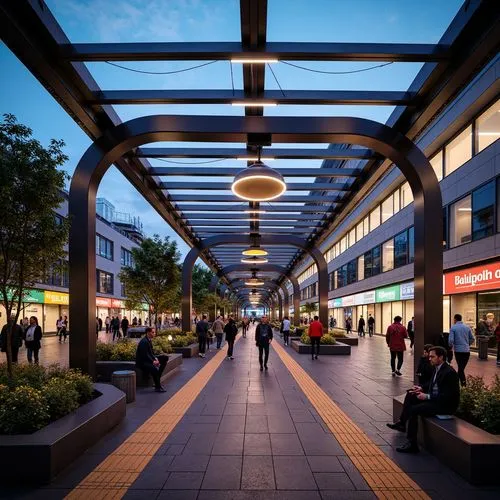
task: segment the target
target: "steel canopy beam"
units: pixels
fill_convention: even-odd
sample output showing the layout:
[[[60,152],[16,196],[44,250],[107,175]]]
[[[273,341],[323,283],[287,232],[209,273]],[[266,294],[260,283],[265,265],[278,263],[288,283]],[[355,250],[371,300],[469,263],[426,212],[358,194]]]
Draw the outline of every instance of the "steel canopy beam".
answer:
[[[135,156],[141,158],[198,158],[215,159],[219,158],[223,159],[236,158],[246,159],[255,158],[256,154],[243,148],[222,148],[218,147],[212,148],[194,148],[188,147],[184,148],[164,147],[140,147],[135,150]],[[377,155],[370,149],[363,148],[357,149],[350,149],[338,146],[333,146],[326,148],[263,148],[262,153],[262,157],[271,157],[277,159],[370,159]]]
[[[215,194],[211,195],[185,194],[170,194],[169,200],[175,202],[175,203],[184,201],[189,202],[242,202],[241,199],[233,195],[219,195]],[[308,203],[315,202],[328,204],[326,208],[331,206],[329,202],[339,201],[338,195],[329,197],[325,196],[303,195],[283,195],[282,197],[272,200],[272,204],[279,203]],[[188,185],[183,189],[189,189]],[[300,211],[300,207],[298,207],[296,211]]]
[[[277,220],[281,221],[285,220],[290,221],[307,221],[320,220],[324,218],[325,214],[280,214],[272,212],[257,215],[261,221]],[[190,214],[188,218],[191,221],[195,221],[228,220],[232,221],[236,220],[249,221],[252,219],[251,214],[245,213],[237,213],[223,214],[217,213],[213,214],[209,213],[204,213],[202,214]],[[186,219],[187,215],[183,215]]]
[[[211,89],[201,90],[166,90],[102,90],[93,92],[89,104],[112,105],[163,104],[199,104],[231,104],[235,102],[251,104],[256,101],[269,104],[290,105],[365,105],[390,106],[413,105],[415,93],[400,91],[340,90],[287,90],[283,93],[277,90],[266,90],[260,95],[254,97],[246,95],[243,90],[215,90]]]
[[[187,165],[186,166],[166,167],[154,167],[149,170],[149,174],[155,176],[183,176],[224,177],[233,177],[246,167],[219,167],[209,166],[199,167]],[[272,167],[277,171],[281,173],[284,177],[319,177],[323,178],[344,177],[356,177],[361,173],[361,169],[341,168],[286,168]]]
[[[204,182],[188,181],[178,182],[173,181],[169,182],[161,182],[159,188],[167,190],[170,192],[173,190],[194,190],[203,191],[208,190],[227,191],[231,191],[232,183],[216,182]],[[304,183],[296,182],[289,182],[287,185],[287,191],[349,191],[350,187],[347,183],[319,183],[308,182]],[[176,197],[175,193],[173,193],[173,197]]]
[[[261,49],[246,49],[241,42],[136,42],[134,43],[96,43],[60,44],[60,54],[62,58],[71,61],[179,61],[227,60],[264,58],[297,61],[377,61],[400,62],[435,62],[444,61],[449,58],[449,46],[436,44],[382,43],[339,43],[317,42],[268,42],[263,44]],[[257,39],[252,45],[257,45]]]
[[[274,206],[262,203],[260,209],[273,214],[284,213],[295,213],[299,214],[304,213],[310,213],[331,214],[331,210],[332,205],[314,205],[310,204],[306,205],[284,205]],[[220,203],[213,205],[202,204],[198,205],[194,204],[183,204],[183,202],[176,202],[179,206],[178,208],[185,213],[201,212],[206,213],[215,212],[250,213],[245,211],[249,210],[248,206],[238,205],[233,204],[229,205],[225,205]]]

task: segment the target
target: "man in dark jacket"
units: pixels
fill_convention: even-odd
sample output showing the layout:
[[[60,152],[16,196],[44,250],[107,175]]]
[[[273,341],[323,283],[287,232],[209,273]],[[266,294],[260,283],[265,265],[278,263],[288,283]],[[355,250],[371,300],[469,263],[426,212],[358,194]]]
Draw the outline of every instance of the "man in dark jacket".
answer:
[[[460,401],[460,391],[458,374],[446,361],[446,350],[440,346],[432,346],[429,351],[429,360],[434,369],[431,379],[425,387],[415,386],[407,391],[402,412],[399,421],[393,424],[386,424],[392,429],[405,432],[407,422],[408,426],[407,432],[408,442],[402,446],[395,449],[399,452],[408,453],[418,453],[419,449],[417,444],[418,416],[434,416],[440,414],[455,414]]]
[[[128,317],[124,317],[121,322],[121,326],[123,334],[123,337],[126,339],[129,326],[129,322],[127,318]]]
[[[358,335],[361,336],[365,337],[365,321],[362,315],[361,315],[358,322]]]
[[[199,356],[205,359],[205,349],[208,333],[209,326],[207,320],[207,316],[203,315],[201,320],[196,325],[196,334],[198,338],[199,346]]]
[[[144,374],[148,374],[152,376],[155,386],[156,392],[165,392],[165,390],[161,384],[161,376],[168,360],[168,356],[164,355],[156,357],[153,350],[152,340],[155,336],[155,330],[151,327],[146,327],[144,336],[138,344],[136,354],[136,365]]]
[[[227,358],[232,360],[234,359],[233,354],[233,350],[236,337],[237,333],[238,333],[238,329],[234,320],[232,317],[229,317],[228,323],[225,325],[224,330],[226,341],[228,345]]]
[[[374,333],[375,321],[375,320],[371,314],[370,313],[368,320],[367,319],[368,327],[368,332],[370,337],[372,337]]]
[[[269,346],[273,338],[273,334],[272,327],[269,325],[267,316],[263,316],[261,323],[258,324],[255,331],[255,337],[256,345],[259,349],[259,355],[260,371],[267,370],[268,368],[267,364],[269,356]],[[263,353],[265,353],[264,361],[263,358]]]
[[[29,320],[29,326],[24,332],[23,336],[25,344],[27,351],[27,355],[28,363],[32,364],[34,356],[35,365],[39,363],[39,352],[41,345],[42,332],[41,328],[38,324],[38,320],[36,316],[31,316]]]
[[[7,352],[7,338],[10,327],[12,326],[11,346],[12,360],[13,364],[18,362],[18,353],[19,349],[22,344],[23,330],[20,325],[15,322],[15,315],[12,315],[10,320],[7,324],[3,326],[0,336],[1,337],[0,341],[1,351],[3,352]]]

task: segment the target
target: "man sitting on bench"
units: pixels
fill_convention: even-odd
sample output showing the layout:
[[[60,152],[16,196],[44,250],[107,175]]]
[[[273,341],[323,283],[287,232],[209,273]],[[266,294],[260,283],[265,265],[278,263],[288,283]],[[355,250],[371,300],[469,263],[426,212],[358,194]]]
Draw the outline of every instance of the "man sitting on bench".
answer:
[[[144,374],[147,378],[151,374],[155,385],[156,392],[165,392],[165,390],[161,384],[161,376],[164,370],[168,360],[168,356],[166,355],[155,356],[154,353],[151,339],[155,337],[155,330],[152,326],[145,329],[145,334],[138,344],[136,354],[136,365]]]
[[[429,382],[424,387],[414,386],[407,392],[399,422],[387,424],[389,428],[403,432],[407,431],[408,442],[395,450],[404,453],[419,453],[417,441],[418,421],[419,416],[428,417],[443,414],[455,414],[460,401],[460,391],[458,374],[446,361],[446,350],[440,346],[434,346],[429,349],[429,359],[433,369],[433,373]],[[406,429],[407,422],[409,427]]]

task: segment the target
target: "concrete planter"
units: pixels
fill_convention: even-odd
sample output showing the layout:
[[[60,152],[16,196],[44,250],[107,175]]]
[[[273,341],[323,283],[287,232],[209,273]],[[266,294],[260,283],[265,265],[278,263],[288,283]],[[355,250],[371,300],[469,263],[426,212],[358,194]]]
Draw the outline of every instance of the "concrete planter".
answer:
[[[194,343],[184,347],[173,347],[173,349],[174,353],[181,354],[183,358],[189,358],[197,356],[199,353],[199,345],[198,343]]]
[[[100,395],[71,413],[39,430],[32,434],[0,436],[0,483],[30,483],[37,484],[48,483],[59,473],[76,459],[87,449],[95,444],[124,418],[126,411],[125,394],[111,385],[105,384],[94,384],[94,388]]]
[[[498,472],[498,457],[500,457],[500,436],[491,434],[457,417],[450,420],[441,420],[435,417],[420,418],[418,440],[426,449],[444,463],[471,483],[477,485],[500,485],[500,476]],[[403,406],[404,396],[393,398],[393,417],[395,421],[399,419]]]
[[[96,363],[97,379],[101,382],[108,382],[111,380],[111,376],[114,371],[127,370],[136,370],[136,385],[139,387],[149,386],[151,385],[149,380],[145,380],[142,371],[136,368],[135,361],[97,361]],[[182,354],[169,354],[168,362],[162,375],[161,380],[163,383],[182,363]]]
[[[358,337],[334,337],[336,340],[338,342],[352,346],[358,346]]]
[[[351,355],[351,346],[340,342],[335,343],[337,344],[331,345],[321,345],[320,350],[320,355]],[[311,344],[303,344],[301,341],[293,340],[291,344],[294,350],[300,354],[311,354]]]

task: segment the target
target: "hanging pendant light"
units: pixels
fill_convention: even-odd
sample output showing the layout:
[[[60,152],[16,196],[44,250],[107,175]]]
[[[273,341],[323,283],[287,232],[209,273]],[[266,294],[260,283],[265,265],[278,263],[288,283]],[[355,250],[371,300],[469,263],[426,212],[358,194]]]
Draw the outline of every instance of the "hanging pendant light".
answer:
[[[251,286],[259,286],[264,285],[264,281],[256,277],[256,271],[253,271],[252,273],[252,277],[246,280],[245,283],[246,285]]]
[[[252,242],[251,246],[246,249],[242,251],[242,255],[247,256],[255,256],[259,257],[268,255],[268,253],[265,249],[261,248],[259,243],[260,235],[257,233],[251,235],[251,238]]]
[[[286,190],[286,184],[282,175],[262,162],[260,158],[261,152],[259,148],[258,160],[248,167],[237,174],[234,179],[231,188],[232,192],[238,197],[250,201],[268,201],[276,198],[282,195]]]
[[[254,256],[250,257],[245,257],[241,259],[242,264],[243,263],[250,264],[260,264],[267,263],[268,261],[268,259],[264,257],[257,256]]]

